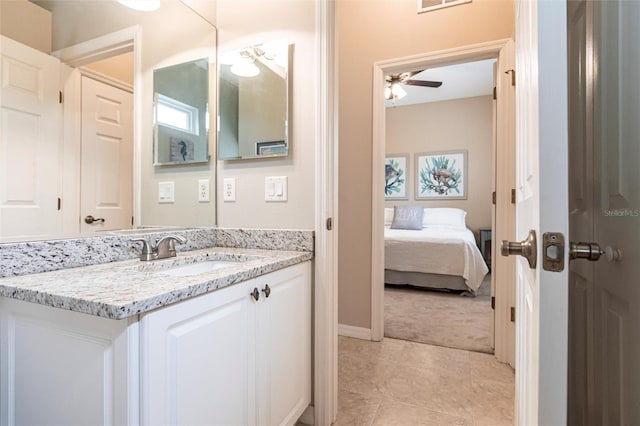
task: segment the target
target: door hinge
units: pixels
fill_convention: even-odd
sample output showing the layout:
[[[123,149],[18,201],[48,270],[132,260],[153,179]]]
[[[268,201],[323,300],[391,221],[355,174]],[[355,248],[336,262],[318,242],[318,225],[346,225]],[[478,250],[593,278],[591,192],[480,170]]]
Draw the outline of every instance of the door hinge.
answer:
[[[515,313],[516,315],[516,311],[515,307],[510,307],[510,320],[511,322],[515,322],[516,318]]]
[[[61,199],[59,196],[57,199],[57,210],[60,211],[61,209]]]
[[[132,215],[131,222],[132,227],[134,224],[134,218]]]
[[[492,296],[491,299],[491,307],[494,311],[495,309],[495,296]]]
[[[497,98],[497,87],[494,86],[493,89],[493,100],[496,100]]]
[[[505,71],[505,74],[510,74],[511,76],[511,80],[512,86],[515,86],[516,84],[516,72],[514,69],[510,69],[510,70]]]
[[[331,217],[328,217],[326,221],[326,227],[329,231],[333,229],[333,221]]]
[[[63,102],[63,92],[61,91],[59,91],[59,103],[62,104]]]
[[[494,205],[496,204],[497,196],[495,191],[493,191],[492,194],[492,204]]]
[[[516,191],[517,190],[513,189],[511,191],[511,203],[514,204],[516,203]]]

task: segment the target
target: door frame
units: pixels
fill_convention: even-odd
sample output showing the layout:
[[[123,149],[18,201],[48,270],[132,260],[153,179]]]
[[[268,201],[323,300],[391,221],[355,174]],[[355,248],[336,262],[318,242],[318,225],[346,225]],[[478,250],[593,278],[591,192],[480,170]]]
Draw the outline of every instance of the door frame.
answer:
[[[383,188],[384,182],[385,142],[385,127],[384,74],[405,71],[409,68],[426,68],[496,58],[498,72],[496,78],[497,93],[496,164],[497,164],[495,190],[497,195],[496,216],[500,217],[500,226],[494,229],[493,241],[512,240],[515,235],[515,209],[511,201],[511,192],[515,182],[515,148],[514,144],[515,124],[515,95],[511,82],[511,76],[504,73],[514,69],[515,45],[511,38],[376,62],[373,66],[373,102],[372,175],[372,228],[371,273],[372,277],[371,302],[371,340],[382,341],[384,333],[384,194],[375,188]],[[499,360],[515,365],[515,328],[510,319],[510,308],[515,305],[515,289],[510,284],[515,273],[515,263],[511,260],[492,255],[493,271],[496,280],[495,335],[495,355]]]
[[[80,234],[80,144],[81,138],[78,111],[76,107],[80,105],[80,73],[89,74],[95,80],[97,73],[80,68],[84,65],[110,57],[132,51],[134,56],[133,65],[133,88],[133,207],[134,225],[140,223],[141,205],[140,193],[141,189],[141,152],[142,128],[136,124],[142,121],[141,113],[143,104],[141,75],[142,63],[142,54],[139,45],[141,34],[139,25],[136,25],[53,52],[64,66],[61,85],[67,102],[63,102],[64,117],[63,126],[65,135],[63,159],[64,166],[62,207],[63,215],[63,233]]]

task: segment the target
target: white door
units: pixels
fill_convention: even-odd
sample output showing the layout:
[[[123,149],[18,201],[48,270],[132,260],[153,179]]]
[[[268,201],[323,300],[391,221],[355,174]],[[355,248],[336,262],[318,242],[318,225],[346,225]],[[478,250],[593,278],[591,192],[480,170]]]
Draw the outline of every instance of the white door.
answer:
[[[570,189],[572,203],[571,230],[573,241],[596,242],[605,253],[597,262],[574,261],[571,266],[572,280],[570,330],[578,336],[570,341],[570,356],[577,364],[570,368],[569,419],[572,424],[623,425],[640,424],[640,382],[638,375],[640,364],[640,288],[637,281],[640,276],[640,251],[637,247],[640,237],[640,170],[638,166],[640,126],[640,91],[636,81],[640,65],[640,50],[637,45],[640,35],[637,23],[640,18],[640,3],[613,0],[600,2],[582,1],[571,5],[569,19],[571,80],[576,79],[576,86],[570,93],[570,111],[579,124],[570,135],[572,182]]]
[[[2,36],[1,41],[1,63],[0,67],[1,81],[0,174],[0,237],[51,237],[61,232],[61,213],[59,209],[62,138],[60,129],[61,117],[61,106],[59,102],[60,64],[56,58]]]
[[[81,232],[86,233],[108,230],[132,228],[133,180],[133,95],[128,92],[83,76],[81,86],[82,97],[81,166]],[[88,216],[94,217],[93,222]]]
[[[531,229],[536,232],[538,260],[533,269],[524,258],[518,258],[516,272],[516,424],[529,425],[555,425],[566,424],[567,386],[567,342],[568,276],[566,269],[562,272],[550,272],[542,269],[540,245],[544,232],[558,232],[568,236],[567,132],[566,1],[517,1],[516,18],[516,162],[517,237],[524,240]]]

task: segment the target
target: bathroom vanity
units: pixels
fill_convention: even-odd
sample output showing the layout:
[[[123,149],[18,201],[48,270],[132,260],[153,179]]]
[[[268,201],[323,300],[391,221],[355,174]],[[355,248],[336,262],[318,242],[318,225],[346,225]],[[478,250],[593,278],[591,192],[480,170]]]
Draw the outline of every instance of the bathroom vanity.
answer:
[[[311,401],[311,251],[270,250],[232,247],[212,247],[180,253],[174,258],[149,262],[130,260],[3,278],[0,282],[0,425],[27,424],[140,424],[277,425],[294,424]]]

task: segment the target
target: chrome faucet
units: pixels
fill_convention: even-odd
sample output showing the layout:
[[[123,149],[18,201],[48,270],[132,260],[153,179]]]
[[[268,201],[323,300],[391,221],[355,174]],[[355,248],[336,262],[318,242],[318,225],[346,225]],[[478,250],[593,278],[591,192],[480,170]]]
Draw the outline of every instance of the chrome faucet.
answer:
[[[187,239],[181,236],[175,235],[169,235],[162,237],[155,245],[144,238],[135,238],[130,241],[142,242],[142,248],[140,258],[141,261],[148,261],[167,258],[176,256],[175,243],[183,244],[187,243]]]

